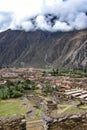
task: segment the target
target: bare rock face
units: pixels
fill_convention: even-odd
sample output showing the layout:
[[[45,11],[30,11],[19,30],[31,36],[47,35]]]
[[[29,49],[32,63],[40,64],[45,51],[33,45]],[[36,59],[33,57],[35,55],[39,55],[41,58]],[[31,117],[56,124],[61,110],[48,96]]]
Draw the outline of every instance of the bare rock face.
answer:
[[[78,31],[68,32],[58,32],[52,33],[44,31],[36,30],[38,31],[33,32],[15,31],[10,30],[0,33],[0,66],[3,67],[9,66],[24,67],[30,67],[28,66],[39,67],[52,66],[60,68],[82,68],[87,66],[87,30]]]

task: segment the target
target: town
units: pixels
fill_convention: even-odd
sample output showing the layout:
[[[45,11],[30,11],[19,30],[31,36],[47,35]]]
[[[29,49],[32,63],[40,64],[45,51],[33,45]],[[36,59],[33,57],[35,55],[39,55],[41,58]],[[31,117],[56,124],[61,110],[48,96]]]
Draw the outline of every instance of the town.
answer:
[[[40,130],[44,129],[45,130],[49,129],[50,130],[55,128],[55,130],[57,126],[53,123],[53,127],[52,125],[52,121],[53,122],[59,118],[64,119],[63,117],[67,115],[72,116],[73,113],[75,119],[75,116],[79,118],[80,117],[76,115],[78,114],[82,114],[86,112],[87,108],[87,75],[86,70],[71,70],[63,69],[65,70],[55,69],[46,69],[26,68],[4,68],[0,70],[0,103],[1,105],[4,101],[4,105],[1,106],[0,113],[0,117],[2,117],[6,115],[9,116],[13,114],[23,114],[25,115],[25,119],[27,123],[26,126],[26,130],[30,129],[31,130]],[[15,104],[21,105],[21,106],[20,110],[17,109],[16,111],[12,108],[8,108],[3,111],[2,108],[5,107],[6,103],[10,105],[11,101]],[[9,113],[10,109],[14,110],[12,113]],[[50,127],[50,123],[51,121],[51,125]],[[19,112],[17,113],[18,110]]]

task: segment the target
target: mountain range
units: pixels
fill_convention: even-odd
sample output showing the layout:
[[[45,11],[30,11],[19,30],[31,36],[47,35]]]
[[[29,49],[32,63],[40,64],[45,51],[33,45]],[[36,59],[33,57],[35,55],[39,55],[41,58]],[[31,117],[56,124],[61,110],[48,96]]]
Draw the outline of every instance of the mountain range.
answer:
[[[41,67],[48,67],[67,68],[71,68],[69,69],[76,68],[80,68],[87,67],[87,31],[86,29],[84,30],[76,31],[76,30],[69,32],[53,32],[55,33],[44,31],[38,30],[29,32],[14,30],[8,30],[0,33],[0,66],[3,67]]]

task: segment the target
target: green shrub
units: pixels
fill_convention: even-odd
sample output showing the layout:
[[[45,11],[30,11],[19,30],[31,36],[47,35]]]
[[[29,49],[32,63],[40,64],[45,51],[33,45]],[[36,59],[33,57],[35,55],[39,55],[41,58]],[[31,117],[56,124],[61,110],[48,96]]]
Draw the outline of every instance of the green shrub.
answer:
[[[20,92],[21,91],[13,90],[13,94],[12,97],[15,98],[20,97],[24,94]]]

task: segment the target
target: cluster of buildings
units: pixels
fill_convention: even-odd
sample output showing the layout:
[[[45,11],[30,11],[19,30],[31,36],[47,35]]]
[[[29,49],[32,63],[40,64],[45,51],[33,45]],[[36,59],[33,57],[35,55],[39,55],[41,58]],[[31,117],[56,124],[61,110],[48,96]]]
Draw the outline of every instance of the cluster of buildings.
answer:
[[[86,91],[83,89],[69,89],[71,90],[66,90],[64,94],[68,97],[73,98],[75,98],[81,100],[87,101],[87,91]]]

